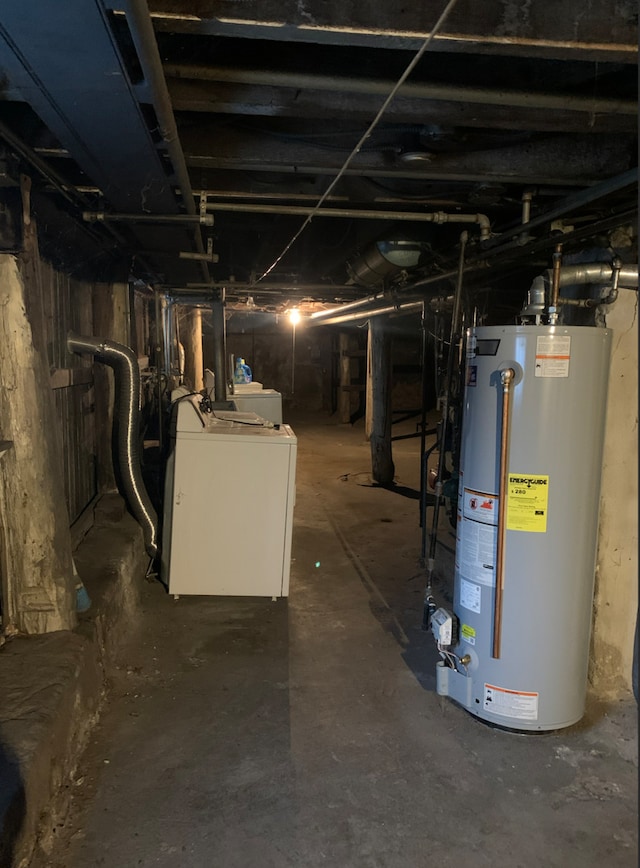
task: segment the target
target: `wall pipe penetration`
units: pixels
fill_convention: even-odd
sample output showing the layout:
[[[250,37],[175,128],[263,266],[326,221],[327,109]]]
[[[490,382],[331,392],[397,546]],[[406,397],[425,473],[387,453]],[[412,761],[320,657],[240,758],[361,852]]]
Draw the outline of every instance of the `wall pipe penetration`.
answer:
[[[146,551],[152,559],[158,555],[158,520],[142,478],[139,448],[140,388],[140,378],[137,358],[129,347],[107,339],[90,336],[80,336],[70,332],[66,341],[69,352],[92,354],[98,360],[113,368],[116,381],[116,407],[118,426],[118,458],[124,496],[136,519],[142,527]]]

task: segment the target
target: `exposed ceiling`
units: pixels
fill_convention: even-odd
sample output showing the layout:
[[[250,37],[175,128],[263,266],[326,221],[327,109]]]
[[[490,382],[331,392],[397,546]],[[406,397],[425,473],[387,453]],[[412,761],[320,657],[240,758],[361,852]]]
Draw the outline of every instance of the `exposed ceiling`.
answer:
[[[5,144],[5,185],[22,170],[32,175],[43,219],[79,251],[99,240],[111,256],[125,254],[135,275],[174,293],[198,298],[225,284],[232,298],[251,298],[260,306],[285,304],[292,298],[331,302],[367,293],[354,283],[354,263],[378,240],[405,238],[423,243],[418,267],[406,281],[426,281],[455,266],[459,231],[468,228],[470,262],[512,264],[547,258],[553,217],[567,217],[576,244],[637,218],[637,9],[632,0],[572,0],[563,3],[523,0],[457,0],[415,67],[356,154],[354,150],[445,8],[445,2],[366,3],[341,0],[136,0],[5,0],[0,21],[1,137]],[[524,196],[531,201],[532,232],[526,239],[520,230]],[[329,195],[293,244],[289,244],[330,186]],[[69,213],[85,230],[70,230],[60,212]],[[477,214],[487,215],[491,227],[481,234]]]

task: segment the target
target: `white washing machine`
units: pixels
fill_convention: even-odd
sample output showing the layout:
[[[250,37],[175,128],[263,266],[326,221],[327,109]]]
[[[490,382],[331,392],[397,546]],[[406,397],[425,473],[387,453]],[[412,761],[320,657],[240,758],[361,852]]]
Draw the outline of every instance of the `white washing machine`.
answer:
[[[292,536],[297,440],[291,428],[285,425],[278,427],[252,413],[219,410],[205,415],[199,411],[199,397],[191,396],[180,401],[177,408],[174,448],[167,464],[162,557],[162,576],[171,594],[227,595],[280,597],[288,595]]]
[[[233,394],[229,393],[226,398],[233,401],[239,411],[252,412],[276,424],[282,424],[283,420],[282,409],[282,394],[272,389],[240,390],[236,384]]]
[[[282,405],[282,394],[273,389],[264,389],[262,383],[256,381],[245,384],[234,384],[232,392],[228,390],[227,399],[235,403],[237,410],[244,412],[253,412],[275,424],[282,424],[283,420]],[[215,389],[215,377],[211,369],[205,369],[205,387],[209,395],[213,396]]]

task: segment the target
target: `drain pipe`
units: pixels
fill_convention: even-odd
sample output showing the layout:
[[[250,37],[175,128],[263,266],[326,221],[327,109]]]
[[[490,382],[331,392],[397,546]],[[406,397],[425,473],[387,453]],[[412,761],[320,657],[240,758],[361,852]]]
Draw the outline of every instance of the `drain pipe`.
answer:
[[[118,456],[124,496],[136,519],[142,527],[146,551],[152,559],[158,555],[158,520],[142,478],[138,440],[140,397],[140,378],[137,358],[129,347],[107,339],[68,333],[67,346],[70,352],[91,354],[97,359],[113,368],[116,379],[116,391],[118,430]]]

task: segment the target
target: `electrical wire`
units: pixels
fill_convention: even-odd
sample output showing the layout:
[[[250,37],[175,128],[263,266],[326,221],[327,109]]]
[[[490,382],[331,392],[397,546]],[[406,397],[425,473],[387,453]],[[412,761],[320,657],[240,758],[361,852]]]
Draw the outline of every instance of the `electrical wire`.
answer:
[[[273,271],[302,234],[346,172],[353,160],[361,150],[365,142],[369,138],[398,92],[417,65],[456,4],[458,0],[450,0],[421,46],[385,100],[371,123],[345,161],[335,177],[297,231],[278,256],[271,264],[255,281],[257,283],[265,278]]]

